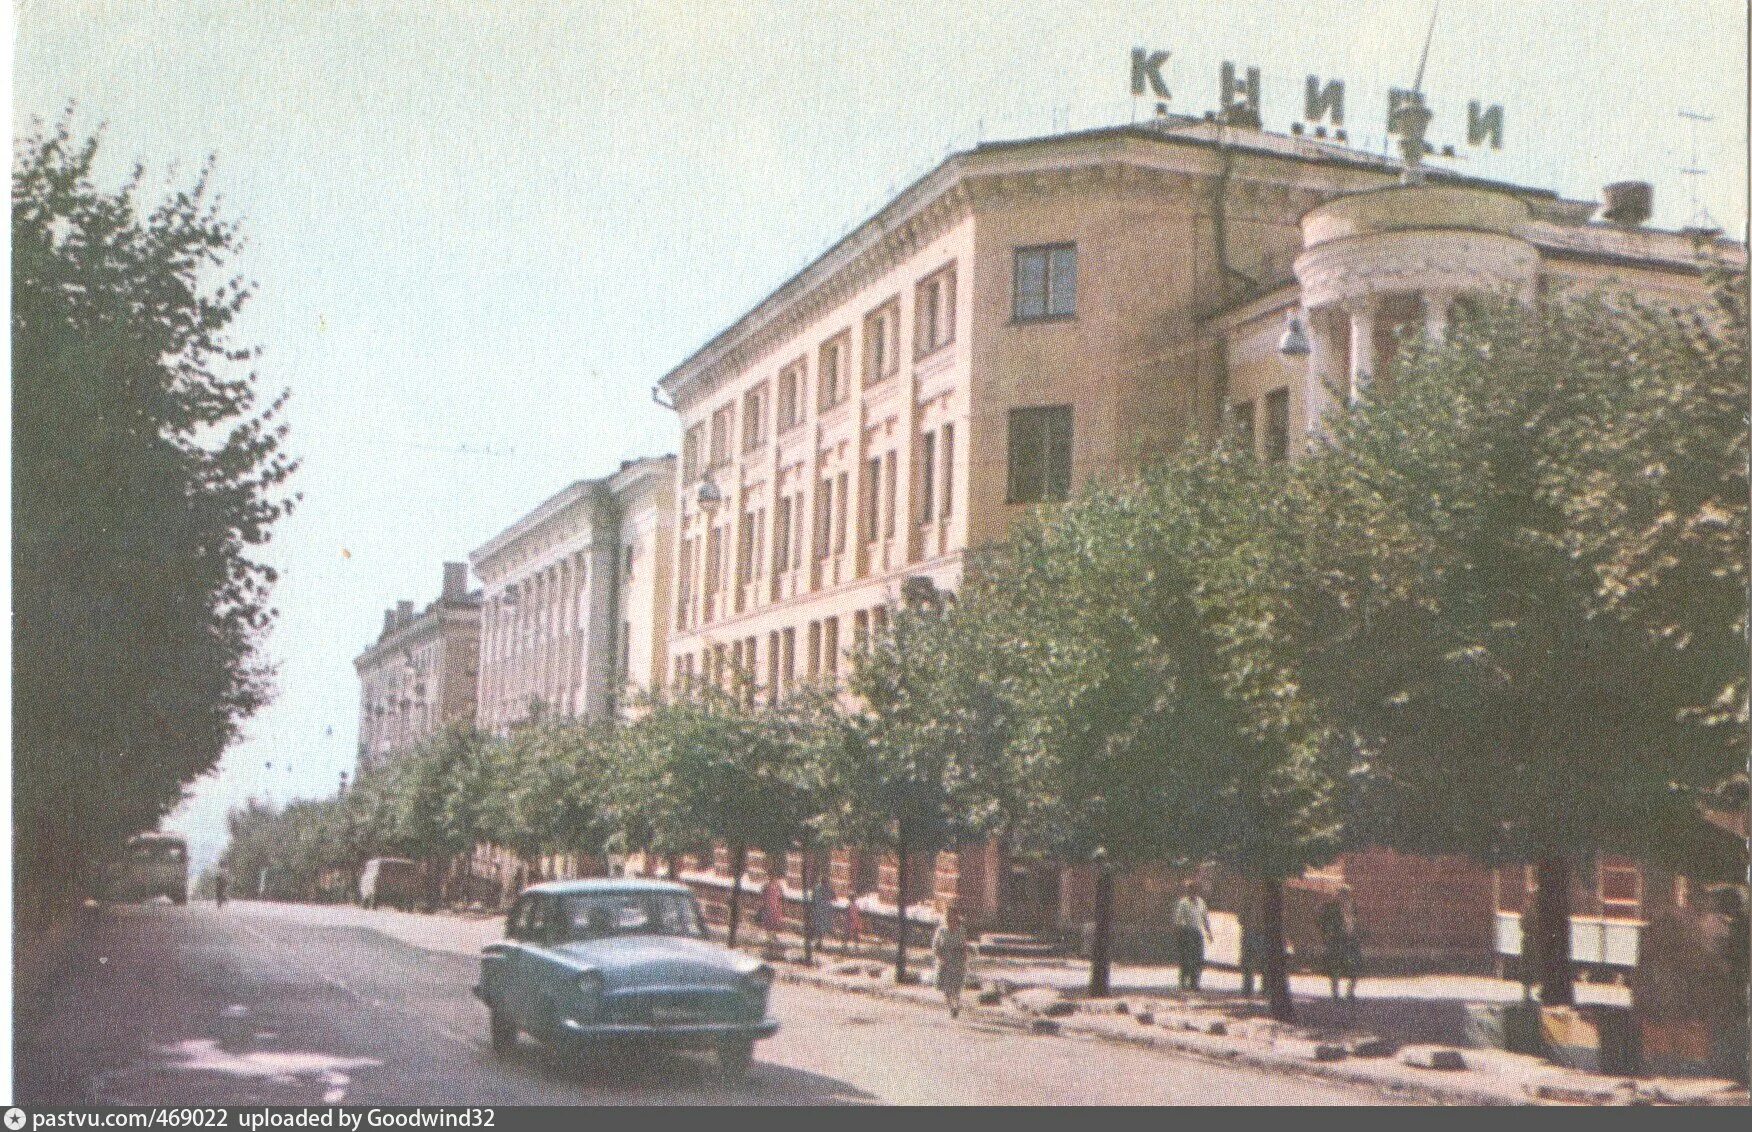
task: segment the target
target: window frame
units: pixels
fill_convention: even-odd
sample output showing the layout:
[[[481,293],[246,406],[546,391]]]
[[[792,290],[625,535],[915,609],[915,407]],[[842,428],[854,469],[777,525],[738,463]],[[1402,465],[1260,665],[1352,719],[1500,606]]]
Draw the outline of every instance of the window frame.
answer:
[[[1065,502],[1070,496],[1074,474],[1075,424],[1073,406],[1068,404],[1016,406],[1008,410],[1007,421],[1006,504],[1024,505]],[[1029,414],[1039,414],[1033,419],[1040,421],[1037,498],[1019,491],[1019,450],[1028,438],[1018,427],[1019,421],[1027,419]],[[1060,419],[1064,420],[1062,485],[1053,474],[1056,438],[1051,425]]]
[[[767,441],[767,431],[766,422],[768,402],[770,395],[770,382],[763,380],[744,393],[742,400],[742,451],[746,453],[763,447]]]
[[[1017,324],[1075,320],[1077,316],[1077,303],[1079,296],[1079,262],[1078,245],[1074,240],[1014,247],[1012,286],[1012,323]],[[1029,314],[1023,310],[1023,268],[1026,260],[1038,256],[1041,261],[1040,313]],[[1070,303],[1068,310],[1055,310],[1055,297],[1061,288],[1055,285],[1055,267],[1059,253],[1070,252],[1070,270],[1069,281]]]
[[[823,341],[818,349],[817,382],[818,412],[826,413],[846,402],[850,397],[851,367],[850,330],[842,330]],[[833,360],[833,380],[831,386],[828,380],[830,356]]]
[[[803,424],[807,417],[807,355],[797,358],[780,369],[778,376],[778,387],[775,401],[776,413],[776,435],[782,435]]]
[[[864,344],[863,359],[863,383],[866,388],[880,383],[898,374],[900,366],[900,297],[896,295],[879,304],[865,315],[863,323]],[[879,364],[875,354],[879,345],[883,354]]]
[[[951,261],[920,279],[914,289],[914,360],[918,361],[932,356],[955,343],[958,310],[956,261]]]

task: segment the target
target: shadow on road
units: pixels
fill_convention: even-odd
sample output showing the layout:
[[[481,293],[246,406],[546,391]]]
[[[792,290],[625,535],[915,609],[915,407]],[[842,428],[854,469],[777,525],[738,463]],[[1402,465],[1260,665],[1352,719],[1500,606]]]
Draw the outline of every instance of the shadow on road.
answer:
[[[564,1053],[523,1038],[514,1051],[495,1055],[507,1068],[525,1072],[549,1084],[560,1084],[619,1094],[624,1103],[664,1102],[678,1090],[724,1100],[740,1100],[760,1104],[833,1105],[879,1103],[879,1098],[847,1082],[819,1074],[760,1060],[758,1054],[745,1079],[735,1080],[723,1077],[711,1053],[647,1048],[605,1048]]]

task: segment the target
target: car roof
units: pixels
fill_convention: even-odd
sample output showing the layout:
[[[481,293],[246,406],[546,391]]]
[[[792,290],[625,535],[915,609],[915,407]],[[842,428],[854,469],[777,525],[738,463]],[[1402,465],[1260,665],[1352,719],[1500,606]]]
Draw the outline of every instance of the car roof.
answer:
[[[680,883],[653,878],[593,878],[544,882],[525,889],[526,894],[562,895],[639,892],[688,892],[687,887]]]

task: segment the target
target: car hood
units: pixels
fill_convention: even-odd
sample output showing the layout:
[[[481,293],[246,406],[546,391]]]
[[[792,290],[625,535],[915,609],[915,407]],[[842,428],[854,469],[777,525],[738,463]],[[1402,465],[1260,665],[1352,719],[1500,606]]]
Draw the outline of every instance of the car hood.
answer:
[[[707,941],[688,938],[652,935],[648,936],[623,936],[600,940],[572,942],[556,946],[553,950],[572,962],[595,969],[602,974],[606,990],[643,986],[732,986],[759,966],[756,960]]]

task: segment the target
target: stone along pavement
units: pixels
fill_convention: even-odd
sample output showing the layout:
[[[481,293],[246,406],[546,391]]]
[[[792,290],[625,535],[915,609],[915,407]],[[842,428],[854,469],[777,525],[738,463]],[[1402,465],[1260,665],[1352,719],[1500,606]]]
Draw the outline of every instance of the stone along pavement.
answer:
[[[239,903],[219,912],[210,905],[146,905],[94,910],[68,939],[57,978],[16,1006],[15,1081],[20,1104],[152,1103],[543,1104],[753,1103],[758,1104],[916,1103],[1376,1103],[1385,1095],[1370,1089],[1204,1062],[1105,1042],[1042,1036],[974,1020],[950,1021],[940,1009],[788,983],[776,987],[773,1009],[784,1025],[777,1037],[761,1044],[747,1082],[725,1082],[707,1057],[680,1055],[574,1063],[553,1058],[529,1042],[508,1059],[494,1056],[487,1043],[484,1012],[470,994],[479,944],[500,934],[498,921],[326,907]]]

